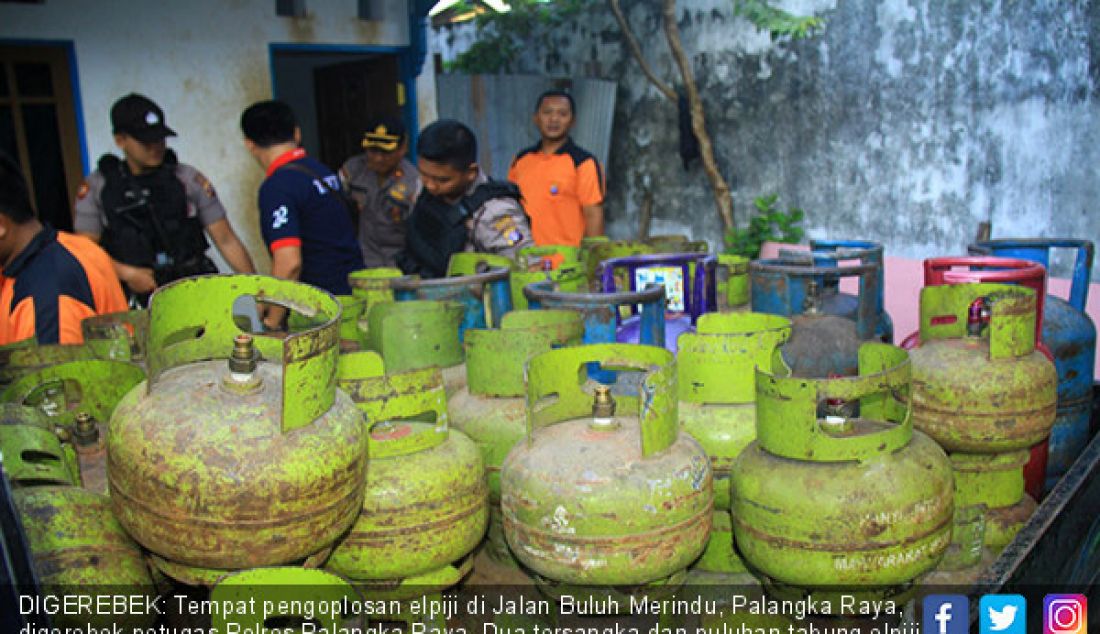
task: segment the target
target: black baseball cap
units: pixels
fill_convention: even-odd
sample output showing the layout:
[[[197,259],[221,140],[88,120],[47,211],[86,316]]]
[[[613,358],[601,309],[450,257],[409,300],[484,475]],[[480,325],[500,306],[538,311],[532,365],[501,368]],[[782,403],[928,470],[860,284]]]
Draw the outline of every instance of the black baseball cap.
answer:
[[[400,118],[392,116],[383,116],[371,120],[362,139],[361,146],[365,149],[376,149],[388,152],[396,150],[405,137],[405,126]]]
[[[164,112],[156,103],[142,95],[131,93],[115,102],[111,110],[111,120],[114,134],[126,134],[142,142],[148,143],[162,140],[169,136],[176,136],[176,133],[165,124]]]

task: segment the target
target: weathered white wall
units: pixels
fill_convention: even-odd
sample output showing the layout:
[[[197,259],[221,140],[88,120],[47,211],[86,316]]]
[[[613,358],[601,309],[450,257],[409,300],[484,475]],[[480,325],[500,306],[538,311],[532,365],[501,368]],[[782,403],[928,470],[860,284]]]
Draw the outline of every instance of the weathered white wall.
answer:
[[[776,4],[798,14],[817,12],[827,21],[821,33],[802,42],[774,41],[734,14],[731,0],[678,0],[677,22],[703,98],[720,168],[731,185],[738,220],[742,226],[756,196],[779,192],[781,206],[804,207],[809,237],[884,241],[888,254],[916,258],[963,253],[979,222],[992,221],[993,237],[1073,237],[1100,241],[1100,107],[1100,2],[1085,0],[782,0]],[[630,238],[639,230],[638,211],[647,190],[655,197],[651,233],[686,233],[721,248],[723,232],[705,174],[698,162],[686,172],[679,163],[676,107],[650,85],[631,56],[618,26],[603,1],[551,33],[539,33],[505,72],[604,78],[619,84],[608,178],[607,224],[613,236]],[[660,3],[653,0],[622,0],[622,6],[655,73],[671,85],[680,83],[662,28]],[[468,27],[438,30],[432,45],[448,59],[470,42]],[[1100,279],[1100,262],[1092,271]]]
[[[308,1],[309,15],[303,18],[285,18],[275,15],[275,0],[190,0],[186,2],[152,2],[145,0],[50,0],[43,4],[0,3],[0,40],[66,40],[74,42],[88,155],[92,169],[101,153],[115,150],[110,127],[109,108],[117,98],[132,91],[148,95],[165,109],[168,124],[180,135],[169,142],[183,162],[194,164],[212,180],[239,234],[260,267],[266,270],[269,262],[257,227],[256,190],[264,174],[243,148],[239,126],[240,111],[255,101],[271,98],[269,43],[283,43],[398,47],[410,43],[406,0],[384,0],[383,20],[366,22],[356,18],[357,0]]]

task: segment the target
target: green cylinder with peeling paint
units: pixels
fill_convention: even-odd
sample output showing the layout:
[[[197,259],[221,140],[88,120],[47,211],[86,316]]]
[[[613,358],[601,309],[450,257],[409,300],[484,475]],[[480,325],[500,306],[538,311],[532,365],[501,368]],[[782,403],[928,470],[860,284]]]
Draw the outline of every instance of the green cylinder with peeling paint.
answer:
[[[359,414],[346,394],[335,388],[339,305],[330,294],[310,286],[263,276],[213,276],[181,280],[157,290],[150,311],[148,358],[149,377],[123,397],[110,420],[107,439],[107,470],[113,509],[120,522],[138,542],[171,565],[222,571],[295,562],[328,547],[351,525],[360,510],[366,476],[366,438]],[[279,338],[243,335],[233,321],[231,306],[240,295],[251,295],[318,319],[319,327]]]
[[[57,364],[80,360],[96,359],[96,349],[85,345],[51,344],[38,346],[32,338],[0,347],[0,386],[7,386],[25,375]]]
[[[142,367],[126,362],[93,359],[56,364],[25,375],[0,393],[0,401],[16,403],[34,408],[44,413],[54,426],[71,429],[77,413],[84,412],[101,421],[108,420],[120,400],[146,377]]]
[[[955,474],[956,505],[962,507],[985,503],[990,509],[1011,506],[1019,502],[1024,497],[1025,483],[1022,469],[1029,459],[1029,452],[1024,450],[994,454],[976,454],[954,453],[949,454]]]
[[[859,351],[860,376],[831,379],[814,379],[778,376],[756,369],[757,439],[739,455],[733,466],[731,512],[738,549],[752,566],[781,583],[810,588],[834,585],[889,586],[906,583],[935,566],[950,542],[953,510],[953,478],[947,455],[928,436],[913,431],[909,406],[910,368],[906,352],[887,344],[864,344]]]
[[[955,472],[955,497],[957,506],[983,505],[985,509],[985,545],[998,552],[1012,540],[1036,508],[1036,502],[1025,494],[1025,483],[1023,468],[1029,458],[1029,450],[989,454],[975,454],[951,453],[950,458]]]
[[[589,241],[586,239],[582,241],[582,257],[585,264],[585,274],[590,289],[594,289],[599,282],[598,273],[600,264],[607,259],[654,253],[658,252],[657,248],[643,242],[629,241]],[[619,288],[628,288],[627,284],[618,284]]]
[[[757,366],[771,368],[776,361],[777,347],[787,340],[791,331],[791,322],[788,318],[760,313],[711,313],[700,317],[695,331],[682,334],[678,340],[679,408],[682,429],[698,441],[708,455],[714,476],[715,514],[714,528],[707,549],[695,567],[712,572],[740,572],[746,569],[734,550],[732,529],[728,516],[730,505],[730,470],[734,460],[756,436],[755,380],[754,371]]]
[[[718,279],[717,288],[719,300],[719,309],[723,311],[734,310],[740,307],[744,307],[750,301],[748,264],[750,259],[743,256],[728,254],[718,254]]]
[[[41,411],[11,403],[2,403],[0,407],[0,453],[4,457],[3,468],[14,487],[53,485],[81,486],[79,462],[72,444],[63,444],[49,419]]]
[[[931,436],[949,452],[996,453],[1026,449],[1048,437],[1055,419],[1057,399],[1057,374],[1053,362],[1035,348],[1036,299],[1033,291],[1022,287],[993,284],[959,284],[924,287],[921,292],[920,345],[911,352],[913,371],[913,425]],[[967,334],[967,321],[970,304],[983,299],[989,311],[988,322],[975,337]]]
[[[505,533],[514,555],[526,566],[547,579],[581,585],[628,585],[652,583],[682,571],[703,552],[709,535],[713,505],[713,487],[709,461],[697,442],[678,430],[675,363],[670,352],[649,345],[602,344],[552,350],[532,358],[528,365],[528,439],[513,447],[501,470],[501,502]],[[618,370],[621,393],[614,396],[616,410],[609,416],[606,401],[594,409],[592,387],[581,384],[588,363]],[[632,370],[644,372],[640,385],[625,380]]]
[[[368,349],[369,339],[369,328],[368,315],[372,306],[381,303],[394,303],[394,296],[392,288],[393,282],[400,279],[414,279],[416,276],[406,276],[399,268],[377,267],[354,271],[349,274],[348,280],[353,296],[363,299],[364,303],[357,321],[357,336],[361,349]]]
[[[142,550],[127,534],[112,513],[110,500],[105,496],[71,486],[42,486],[15,490],[13,496],[33,558],[33,564],[43,592],[91,597],[93,607],[97,597],[109,602],[114,595],[144,595],[150,599],[157,595]],[[157,614],[128,613],[124,611],[114,615],[88,615],[69,610],[50,616],[54,627],[109,627],[112,622],[124,628],[151,626]]]
[[[381,353],[387,372],[398,372],[435,366],[441,367],[448,396],[453,394],[466,385],[465,359],[459,332],[464,315],[463,306],[457,302],[432,300],[412,300],[377,304],[369,309],[368,345],[365,349]]]
[[[550,280],[552,289],[563,292],[582,292],[586,290],[587,284],[582,265],[577,262],[568,262],[555,269],[548,271],[534,270],[536,271],[522,270],[513,271],[510,280],[510,289],[514,309],[528,309],[529,303],[522,289],[531,284]]]
[[[401,580],[423,576],[442,569],[471,552],[483,537],[488,521],[488,494],[481,455],[472,441],[460,432],[448,429],[446,398],[439,369],[432,368],[372,377],[360,369],[345,368],[339,379],[340,386],[347,391],[364,415],[369,432],[370,471],[361,512],[350,531],[339,540],[325,567],[354,581]]]
[[[143,362],[145,358],[145,345],[148,327],[148,310],[142,309],[96,315],[81,320],[81,328],[85,344],[94,350],[97,358],[121,361]]]
[[[336,297],[341,306],[341,316],[339,330],[342,349],[355,350],[358,345],[358,325],[366,305],[366,300],[352,295],[340,295]]]
[[[535,267],[543,260],[547,258],[557,260],[559,264],[580,263],[581,248],[577,246],[565,245],[540,245],[520,249],[517,253],[516,259],[522,269]]]
[[[985,546],[994,552],[998,553],[1009,545],[1035,512],[1038,506],[1035,500],[1025,493],[1019,502],[1010,506],[987,509],[986,514],[986,519],[984,541]]]
[[[520,310],[506,313],[499,329],[474,329],[467,331],[465,341],[467,364],[468,387],[460,389],[448,402],[451,424],[470,437],[478,447],[485,465],[492,508],[489,553],[496,561],[511,563],[511,558],[504,536],[499,510],[500,498],[500,469],[510,450],[526,434],[526,387],[524,377],[526,363],[533,356],[556,347],[581,344],[584,328],[580,313],[564,310]]]

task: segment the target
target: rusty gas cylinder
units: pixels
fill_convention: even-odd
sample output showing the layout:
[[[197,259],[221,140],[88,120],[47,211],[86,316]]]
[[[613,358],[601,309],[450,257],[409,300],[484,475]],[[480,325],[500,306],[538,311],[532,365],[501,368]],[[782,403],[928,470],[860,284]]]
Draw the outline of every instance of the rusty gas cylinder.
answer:
[[[490,493],[491,519],[487,552],[495,561],[514,565],[503,531],[500,513],[500,468],[512,447],[524,437],[526,429],[525,369],[527,361],[536,354],[565,345],[580,345],[584,330],[580,314],[573,311],[549,310],[516,310],[506,314],[499,329],[470,329],[465,334],[468,387],[460,389],[448,402],[451,424],[471,438],[478,447],[484,460]]]
[[[860,376],[820,379],[780,376],[756,369],[757,440],[740,454],[733,467],[731,515],[739,551],[751,565],[778,582],[810,589],[839,585],[900,586],[935,567],[950,542],[953,511],[953,483],[950,463],[943,450],[924,434],[913,430],[909,406],[910,366],[906,351],[886,344],[868,343],[859,348]]]
[[[32,555],[36,574],[43,592],[66,598],[75,606],[79,602],[88,605],[108,603],[116,596],[127,595],[151,601],[156,594],[147,564],[140,548],[123,529],[112,513],[110,501],[106,496],[72,486],[37,486],[15,490],[13,496]],[[145,628],[152,626],[156,613],[124,609],[113,613],[71,608],[52,614],[53,626],[78,628],[82,631],[112,630],[112,626]]]
[[[182,568],[195,569],[194,579],[210,578],[203,573],[294,562],[328,547],[354,520],[361,506],[366,474],[366,441],[359,414],[346,394],[335,388],[339,307],[333,296],[311,286],[260,276],[216,276],[185,279],[159,289],[152,300],[148,350],[149,379],[135,387],[118,405],[108,425],[108,476],[113,509],[126,530],[154,555],[159,567],[178,579]],[[243,335],[233,322],[230,306],[243,294],[319,316],[320,326],[281,338]]]
[[[768,314],[746,312],[727,314],[709,314],[699,317],[697,332],[680,335],[678,356],[680,417],[683,430],[695,438],[707,452],[714,475],[715,503],[714,523],[708,548],[693,567],[712,572],[745,572],[745,566],[735,551],[729,515],[731,467],[735,459],[756,436],[755,371],[756,366],[772,369],[777,349],[791,334],[791,322],[787,318]]]
[[[424,585],[429,577],[448,576],[443,572],[475,548],[483,536],[488,522],[488,493],[481,456],[473,442],[460,432],[449,429],[445,391],[438,367],[380,375],[381,364],[375,352],[361,352],[346,356],[341,365],[338,382],[364,414],[364,427],[369,429],[369,449],[371,468],[360,514],[350,530],[340,538],[324,567],[358,584],[392,586],[404,581],[408,586]]]
[[[505,533],[512,550],[519,561],[546,579],[580,585],[631,585],[658,582],[684,570],[704,550],[709,534],[713,504],[712,475],[706,455],[697,442],[678,430],[675,366],[670,352],[655,347],[623,344],[602,344],[553,350],[534,357],[528,364],[528,436],[508,454],[501,472],[501,502]],[[603,385],[588,393],[578,380],[588,362],[618,369],[619,381],[624,382],[622,369],[646,372],[636,392],[614,395]]]
[[[1020,287],[994,284],[959,284],[944,286],[927,286],[921,290],[921,318],[920,345],[911,352],[913,365],[913,409],[915,426],[933,437],[950,452],[995,453],[1030,448],[1048,436],[1056,415],[1057,375],[1053,362],[1036,349],[1035,326],[1036,313],[1034,292]]]

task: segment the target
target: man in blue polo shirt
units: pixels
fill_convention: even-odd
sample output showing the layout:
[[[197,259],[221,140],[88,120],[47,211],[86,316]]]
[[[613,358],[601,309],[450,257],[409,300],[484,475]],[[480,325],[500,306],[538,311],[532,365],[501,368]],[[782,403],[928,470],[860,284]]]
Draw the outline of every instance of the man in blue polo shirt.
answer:
[[[277,101],[264,101],[251,105],[240,117],[245,146],[267,172],[259,191],[260,224],[262,235],[272,255],[271,273],[276,277],[303,281],[337,294],[349,294],[348,273],[363,268],[363,259],[349,207],[341,192],[339,178],[323,164],[310,157],[299,147],[301,134],[292,110],[287,104]],[[269,309],[263,320],[268,328],[278,328],[284,311]]]

